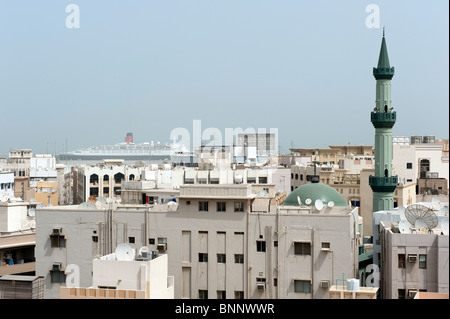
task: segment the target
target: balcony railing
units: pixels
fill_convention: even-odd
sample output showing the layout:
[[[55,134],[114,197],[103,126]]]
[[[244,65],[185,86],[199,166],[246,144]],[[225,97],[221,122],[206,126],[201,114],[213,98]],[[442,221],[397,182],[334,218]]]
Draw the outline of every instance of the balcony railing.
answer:
[[[393,192],[398,184],[398,176],[385,177],[369,176],[369,184],[371,187],[373,191],[382,192]]]
[[[390,112],[371,112],[371,121],[375,128],[392,128],[396,121],[396,113],[397,112],[394,111]]]

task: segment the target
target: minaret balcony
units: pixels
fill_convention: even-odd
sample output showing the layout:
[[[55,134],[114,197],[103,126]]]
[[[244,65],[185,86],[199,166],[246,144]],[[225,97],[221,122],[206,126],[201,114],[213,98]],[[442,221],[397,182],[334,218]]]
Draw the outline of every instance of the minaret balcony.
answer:
[[[394,111],[390,112],[371,112],[371,121],[374,127],[377,128],[392,128],[394,125],[396,121],[396,113],[397,112]]]
[[[377,68],[374,67],[373,70],[373,75],[377,80],[380,79],[392,79],[392,78],[394,75],[395,71],[394,67],[384,68],[383,67]]]
[[[376,192],[393,192],[397,186],[398,184],[398,176],[385,177],[369,176],[369,184],[373,191]]]

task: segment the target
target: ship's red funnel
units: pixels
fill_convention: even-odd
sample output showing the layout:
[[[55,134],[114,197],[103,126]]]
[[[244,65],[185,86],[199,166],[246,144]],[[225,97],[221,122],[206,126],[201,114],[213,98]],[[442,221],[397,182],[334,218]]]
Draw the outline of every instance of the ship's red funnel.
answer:
[[[131,133],[127,133],[127,135],[125,139],[125,142],[128,143],[133,143],[133,134]]]

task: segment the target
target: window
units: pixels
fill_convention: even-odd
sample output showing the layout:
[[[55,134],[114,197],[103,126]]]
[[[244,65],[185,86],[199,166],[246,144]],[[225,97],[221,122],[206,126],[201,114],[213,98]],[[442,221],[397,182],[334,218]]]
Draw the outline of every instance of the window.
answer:
[[[217,299],[226,299],[226,291],[222,290],[218,290],[217,293]]]
[[[208,202],[199,202],[199,211],[208,211]]]
[[[244,299],[244,292],[242,291],[236,291],[234,292],[235,298],[236,299]]]
[[[311,244],[308,242],[294,242],[294,251],[295,255],[311,255]]]
[[[92,241],[94,242],[98,242],[98,236],[92,236]]]
[[[278,247],[278,241],[274,241],[274,247]]]
[[[422,269],[426,269],[427,267],[427,255],[423,254],[420,254],[419,257],[419,268]]]
[[[50,277],[52,283],[65,283],[66,279],[65,271],[61,268],[61,264],[60,263],[56,263],[53,265],[53,269],[50,270],[51,279]]]
[[[217,212],[226,212],[226,202],[217,202]]]
[[[360,201],[358,200],[351,200],[351,203],[352,207],[360,207]]]
[[[199,262],[208,262],[208,254],[206,253],[199,253]]]
[[[404,289],[398,289],[398,299],[405,299],[406,295],[406,290]]]
[[[404,269],[406,268],[405,259],[405,254],[398,254],[398,268]]]
[[[52,234],[50,235],[51,247],[65,247],[65,236],[60,234]]]
[[[325,250],[329,250],[330,248],[330,242],[322,242],[322,249]]]
[[[298,180],[299,176],[298,174],[295,174],[295,179]]]
[[[135,237],[129,237],[128,240],[129,243],[135,243]]]
[[[149,245],[154,245],[155,243],[155,239],[153,238],[149,238]]]
[[[234,255],[235,257],[235,263],[242,264],[244,263],[244,255],[242,254],[236,254]]]
[[[199,290],[198,295],[199,295],[199,299],[208,299],[208,291],[206,290]]]
[[[406,163],[406,168],[408,169],[412,169],[412,163]]]
[[[234,205],[234,212],[244,212],[244,203],[242,202],[235,202]]]
[[[277,278],[274,278],[273,282],[273,286],[275,286],[276,288],[277,284]]]
[[[262,184],[267,184],[267,177],[259,177],[259,183]]]
[[[224,254],[217,254],[217,262],[220,263],[226,263],[226,255]]]
[[[303,181],[303,174],[300,175],[300,180]]]
[[[256,241],[257,247],[257,252],[265,252],[266,250],[266,242],[264,241]]]
[[[311,293],[311,281],[309,280],[294,280],[294,291],[297,293]]]

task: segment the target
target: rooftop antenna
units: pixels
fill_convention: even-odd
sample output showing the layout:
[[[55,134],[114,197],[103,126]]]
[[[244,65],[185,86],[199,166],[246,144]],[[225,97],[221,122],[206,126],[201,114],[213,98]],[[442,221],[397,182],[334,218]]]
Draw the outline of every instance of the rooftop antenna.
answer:
[[[428,232],[435,228],[438,224],[438,220],[437,216],[433,211],[433,210],[425,206],[418,204],[413,204],[406,207],[405,212],[405,216],[409,223],[418,230],[422,233]]]

